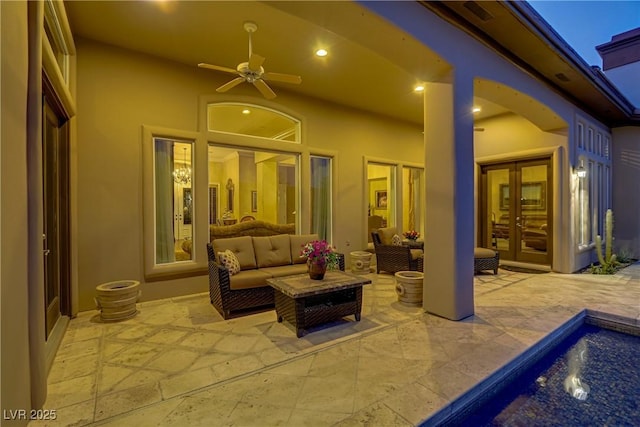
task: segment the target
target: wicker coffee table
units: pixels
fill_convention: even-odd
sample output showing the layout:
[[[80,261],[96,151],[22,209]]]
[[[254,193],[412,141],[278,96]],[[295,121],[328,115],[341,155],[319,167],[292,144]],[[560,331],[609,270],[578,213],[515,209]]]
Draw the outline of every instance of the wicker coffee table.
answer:
[[[362,301],[362,285],[371,284],[371,280],[341,271],[328,271],[325,275],[323,280],[311,280],[307,274],[301,274],[269,279],[267,281],[275,291],[275,306],[278,322],[286,320],[295,327],[297,337],[303,337],[306,328],[354,314],[356,321],[360,320]]]

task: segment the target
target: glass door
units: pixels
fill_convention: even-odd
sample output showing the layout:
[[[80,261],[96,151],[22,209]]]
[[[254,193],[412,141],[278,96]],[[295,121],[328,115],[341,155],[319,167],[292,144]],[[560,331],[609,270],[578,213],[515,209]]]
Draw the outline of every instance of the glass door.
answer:
[[[481,246],[494,248],[500,252],[500,259],[542,264],[551,264],[551,217],[551,176],[550,159],[545,159],[521,161],[483,166],[481,180],[480,238]]]

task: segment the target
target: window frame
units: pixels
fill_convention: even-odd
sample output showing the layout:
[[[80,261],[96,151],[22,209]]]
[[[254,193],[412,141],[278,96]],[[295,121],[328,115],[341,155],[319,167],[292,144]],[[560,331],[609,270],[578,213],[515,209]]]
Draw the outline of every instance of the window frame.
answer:
[[[587,176],[583,178],[576,177],[575,174],[577,194],[574,200],[575,206],[575,242],[578,252],[590,250],[595,247],[596,235],[601,234],[603,230],[606,210],[611,207],[611,170],[610,145],[611,133],[603,127],[583,117],[577,117],[576,122],[577,133],[574,137],[574,144],[576,156],[576,165],[582,165],[587,171]],[[584,136],[581,130],[587,128],[587,141],[583,140]]]
[[[143,252],[144,276],[146,281],[162,280],[206,274],[207,268],[207,254],[205,248],[208,233],[201,232],[202,229],[208,230],[208,203],[202,201],[208,201],[208,186],[202,186],[206,181],[206,164],[202,164],[206,157],[206,142],[200,133],[182,130],[143,125],[142,149],[143,167]],[[155,203],[155,187],[154,182],[155,166],[154,143],[157,138],[192,142],[192,183],[191,183],[193,203],[192,238],[192,260],[170,262],[161,264],[156,264]]]

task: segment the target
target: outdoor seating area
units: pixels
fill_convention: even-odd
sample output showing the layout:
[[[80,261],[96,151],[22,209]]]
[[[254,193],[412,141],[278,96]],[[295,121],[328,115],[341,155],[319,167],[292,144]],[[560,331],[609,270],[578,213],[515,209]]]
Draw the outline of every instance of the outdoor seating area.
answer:
[[[225,319],[250,310],[271,309],[274,304],[274,293],[267,280],[273,278],[299,274],[307,272],[306,258],[299,254],[303,245],[318,238],[318,234],[297,235],[279,234],[270,236],[242,236],[216,239],[207,245],[209,276],[209,289],[211,303]],[[340,270],[344,270],[344,255],[338,254]]]
[[[640,325],[640,267],[618,274],[640,258],[640,199],[624,185],[640,180],[640,91],[636,76],[640,66],[640,28],[628,1],[589,12],[590,23],[573,2],[287,1],[14,1],[0,1],[3,43],[3,85],[11,89],[2,99],[3,144],[2,237],[6,253],[0,290],[4,303],[1,359],[5,420],[20,426],[68,425],[401,426],[444,424],[425,421],[469,401],[464,392],[485,379],[520,356],[529,357],[571,319],[589,310],[602,310]],[[28,420],[30,411],[50,411],[55,420]],[[542,11],[552,4],[563,9],[557,22]],[[568,36],[578,30],[582,44]]]

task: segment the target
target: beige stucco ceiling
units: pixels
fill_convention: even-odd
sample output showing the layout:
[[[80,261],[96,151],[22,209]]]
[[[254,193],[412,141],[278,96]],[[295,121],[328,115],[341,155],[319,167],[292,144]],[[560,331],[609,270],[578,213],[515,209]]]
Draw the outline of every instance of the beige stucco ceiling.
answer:
[[[275,92],[290,91],[419,124],[423,121],[422,98],[411,90],[418,81],[436,80],[447,72],[449,65],[431,51],[403,32],[354,2],[299,2],[191,1],[187,2],[139,1],[66,1],[65,5],[74,37],[83,37],[193,66],[203,62],[234,68],[248,57],[248,36],[242,27],[245,20],[258,23],[258,30],[253,37],[253,51],[267,58],[263,66],[268,71],[302,75],[302,85],[270,82]],[[483,110],[479,117],[503,113],[504,109],[494,105]],[[329,51],[327,58],[317,58],[313,52],[319,47],[326,47]],[[214,73],[218,71],[196,69],[202,73]],[[230,80],[234,76],[220,73]]]

